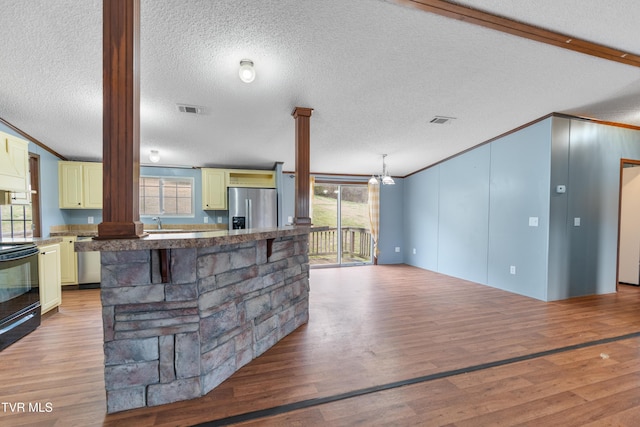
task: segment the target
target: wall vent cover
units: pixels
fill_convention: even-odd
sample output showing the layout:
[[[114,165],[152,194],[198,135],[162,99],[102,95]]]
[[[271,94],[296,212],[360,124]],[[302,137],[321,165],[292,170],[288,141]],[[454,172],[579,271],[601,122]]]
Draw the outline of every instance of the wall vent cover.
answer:
[[[452,117],[440,116],[436,116],[430,120],[430,123],[435,124],[445,124],[449,123],[456,118]]]
[[[198,106],[182,104],[177,104],[178,110],[181,112],[191,114],[202,114],[203,112],[203,108]]]

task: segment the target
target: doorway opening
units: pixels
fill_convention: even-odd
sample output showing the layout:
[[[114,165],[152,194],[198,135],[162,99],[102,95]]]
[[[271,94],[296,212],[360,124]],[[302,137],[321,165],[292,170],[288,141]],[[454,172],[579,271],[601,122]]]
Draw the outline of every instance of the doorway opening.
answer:
[[[311,266],[337,266],[370,264],[372,260],[372,253],[373,243],[371,235],[368,208],[368,189],[366,183],[341,183],[321,181],[316,181],[313,185],[312,212],[312,219],[313,227],[310,234],[309,251],[309,261]]]
[[[640,286],[640,214],[640,161],[636,160],[621,159],[621,164],[618,241],[618,264],[617,268],[618,284]]]

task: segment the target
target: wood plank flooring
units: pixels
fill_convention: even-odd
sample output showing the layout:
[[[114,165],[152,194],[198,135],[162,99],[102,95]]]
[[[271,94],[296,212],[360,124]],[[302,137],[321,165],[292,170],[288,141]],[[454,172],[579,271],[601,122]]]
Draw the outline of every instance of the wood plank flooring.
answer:
[[[640,337],[625,338],[471,372],[363,394],[360,390],[595,341],[640,332],[640,288],[621,286],[619,293],[546,303],[408,266],[396,265],[311,270],[311,320],[206,396],[192,401],[105,415],[102,342],[99,290],[64,291],[61,311],[45,321],[37,331],[0,353],[0,402],[50,402],[53,411],[44,413],[12,412],[0,406],[0,425],[103,426],[186,426],[290,404],[312,402],[304,408],[240,423],[244,426],[373,425],[470,426],[501,425],[638,425],[640,418]],[[314,399],[334,396],[353,392],[354,397],[313,406]]]

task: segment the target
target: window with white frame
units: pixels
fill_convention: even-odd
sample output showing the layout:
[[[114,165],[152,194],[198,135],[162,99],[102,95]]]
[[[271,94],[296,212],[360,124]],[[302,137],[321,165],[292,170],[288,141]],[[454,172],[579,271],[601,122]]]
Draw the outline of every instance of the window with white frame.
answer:
[[[139,193],[140,205],[140,216],[146,216],[177,217],[194,217],[194,179],[190,177],[164,177],[140,176],[140,183]]]
[[[1,238],[28,238],[33,237],[33,228],[32,205],[0,205],[0,210]]]

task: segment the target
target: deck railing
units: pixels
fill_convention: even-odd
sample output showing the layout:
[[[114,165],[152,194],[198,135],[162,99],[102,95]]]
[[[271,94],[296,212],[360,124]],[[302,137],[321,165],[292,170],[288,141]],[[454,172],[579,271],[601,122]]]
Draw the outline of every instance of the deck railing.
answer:
[[[369,230],[365,228],[349,227],[343,227],[341,232],[343,258],[347,257],[368,260],[371,258],[371,235]],[[324,256],[337,255],[339,233],[337,228],[323,228],[316,230],[312,229],[309,239],[309,255],[311,258]]]

